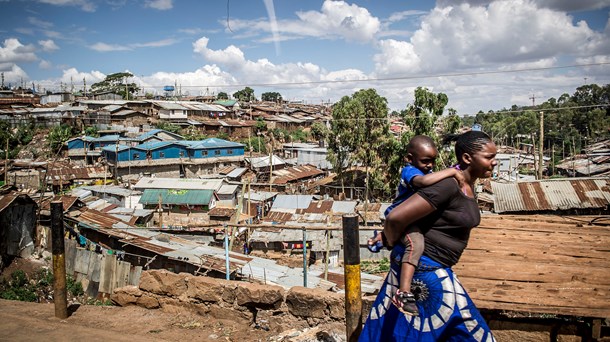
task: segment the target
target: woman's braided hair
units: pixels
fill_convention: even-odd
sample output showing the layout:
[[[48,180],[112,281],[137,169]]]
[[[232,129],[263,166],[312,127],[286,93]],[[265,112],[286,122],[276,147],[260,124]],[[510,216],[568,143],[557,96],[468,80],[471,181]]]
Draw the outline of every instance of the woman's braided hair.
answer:
[[[455,153],[459,163],[462,159],[463,154],[467,153],[471,155],[475,154],[477,152],[482,150],[483,146],[493,141],[487,134],[481,131],[476,131],[472,130],[464,133],[460,135],[450,135],[444,138],[443,144],[447,144],[452,141],[456,141],[455,148]]]

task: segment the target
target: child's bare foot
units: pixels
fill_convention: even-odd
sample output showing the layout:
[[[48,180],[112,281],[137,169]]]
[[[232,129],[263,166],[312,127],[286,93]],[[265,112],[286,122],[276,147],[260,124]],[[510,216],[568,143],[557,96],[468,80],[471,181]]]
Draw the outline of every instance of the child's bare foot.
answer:
[[[382,232],[377,232],[377,230],[375,230],[373,236],[373,238],[369,238],[367,242],[368,246],[367,246],[369,250],[373,253],[377,253],[384,247],[383,244]]]

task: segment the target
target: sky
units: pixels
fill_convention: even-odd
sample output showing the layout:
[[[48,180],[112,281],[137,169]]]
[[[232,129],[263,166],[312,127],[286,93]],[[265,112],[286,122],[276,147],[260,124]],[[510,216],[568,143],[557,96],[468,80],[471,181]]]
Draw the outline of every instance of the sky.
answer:
[[[249,86],[258,98],[265,92],[279,92],[284,99],[312,104],[333,103],[362,89],[373,88],[387,100],[390,110],[401,110],[414,101],[414,91],[418,86],[449,96],[448,107],[463,115],[541,103],[550,98],[573,93],[578,86],[595,83],[601,85],[610,84],[610,0],[445,0],[431,1],[363,0],[359,1],[277,0],[0,0],[0,68],[6,85],[57,91],[64,89],[81,90],[113,73],[128,72],[135,76],[127,81],[137,83],[146,92],[162,95],[164,86],[172,85],[183,95],[213,95],[224,92],[230,95]]]

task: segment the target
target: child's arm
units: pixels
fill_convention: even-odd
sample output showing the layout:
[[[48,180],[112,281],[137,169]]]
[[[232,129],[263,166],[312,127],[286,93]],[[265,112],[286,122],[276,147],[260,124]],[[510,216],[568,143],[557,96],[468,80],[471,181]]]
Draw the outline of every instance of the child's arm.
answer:
[[[464,177],[460,171],[454,168],[448,168],[443,170],[431,173],[421,176],[416,176],[411,179],[411,183],[415,188],[419,188],[429,186],[438,182],[446,178],[455,177],[461,187],[465,181]]]

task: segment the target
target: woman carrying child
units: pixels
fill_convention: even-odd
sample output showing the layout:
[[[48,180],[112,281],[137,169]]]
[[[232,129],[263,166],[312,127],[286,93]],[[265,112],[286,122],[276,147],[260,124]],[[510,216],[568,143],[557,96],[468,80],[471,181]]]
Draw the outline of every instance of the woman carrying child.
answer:
[[[477,179],[490,177],[496,165],[496,146],[487,134],[479,131],[469,131],[458,137],[455,148],[459,166],[466,183],[461,187],[454,178],[446,178],[432,185],[420,189],[390,212],[387,217],[384,232],[388,245],[393,246],[391,269],[373,305],[360,337],[360,341],[495,341],[492,333],[472,301],[451,269],[458,261],[467,244],[471,229],[480,223],[480,212],[474,194],[474,185]],[[424,252],[416,268],[411,287],[419,311],[419,315],[408,315],[401,312],[391,303],[399,285],[404,248],[400,241],[406,230],[411,225],[416,227],[424,234],[425,242]]]

